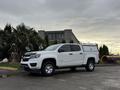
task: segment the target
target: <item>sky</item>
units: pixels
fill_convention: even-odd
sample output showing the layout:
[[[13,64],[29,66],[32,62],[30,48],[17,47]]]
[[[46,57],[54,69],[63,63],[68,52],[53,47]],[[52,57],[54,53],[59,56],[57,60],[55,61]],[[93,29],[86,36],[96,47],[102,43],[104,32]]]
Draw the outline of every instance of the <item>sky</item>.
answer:
[[[0,28],[4,28],[5,24],[8,23],[12,24],[14,27],[19,24],[21,23],[25,23],[25,25],[27,25],[36,29],[37,30],[57,30],[72,29],[74,33],[79,40],[79,41],[84,42],[98,43],[99,45],[106,44],[109,48],[111,53],[116,53],[114,54],[120,53],[120,0],[0,0]]]

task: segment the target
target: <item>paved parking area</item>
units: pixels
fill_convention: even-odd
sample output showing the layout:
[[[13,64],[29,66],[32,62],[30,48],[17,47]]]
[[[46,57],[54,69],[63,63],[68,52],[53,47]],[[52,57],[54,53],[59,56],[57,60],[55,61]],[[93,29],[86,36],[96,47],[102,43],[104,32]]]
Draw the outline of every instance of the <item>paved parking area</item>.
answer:
[[[74,72],[67,70],[57,72],[56,75],[55,75],[51,77],[44,77],[37,75],[31,75],[24,73],[19,73],[18,75],[9,77],[7,78],[0,78],[0,90],[120,90],[120,66],[105,66],[103,67],[96,67],[96,70],[93,72],[87,72],[83,69],[78,70]]]

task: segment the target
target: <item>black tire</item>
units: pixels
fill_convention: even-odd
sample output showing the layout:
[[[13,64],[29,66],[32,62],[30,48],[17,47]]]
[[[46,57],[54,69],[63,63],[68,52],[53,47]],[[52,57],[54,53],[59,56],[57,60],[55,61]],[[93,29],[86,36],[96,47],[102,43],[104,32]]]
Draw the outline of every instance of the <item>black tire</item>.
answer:
[[[87,72],[88,71],[90,72],[94,71],[95,68],[95,64],[93,60],[89,60],[87,63],[85,68]]]
[[[76,71],[76,67],[71,67],[70,70],[72,71]]]
[[[50,76],[54,75],[55,71],[55,64],[54,63],[50,61],[45,61],[47,62],[43,62],[41,69],[41,74],[45,76]]]

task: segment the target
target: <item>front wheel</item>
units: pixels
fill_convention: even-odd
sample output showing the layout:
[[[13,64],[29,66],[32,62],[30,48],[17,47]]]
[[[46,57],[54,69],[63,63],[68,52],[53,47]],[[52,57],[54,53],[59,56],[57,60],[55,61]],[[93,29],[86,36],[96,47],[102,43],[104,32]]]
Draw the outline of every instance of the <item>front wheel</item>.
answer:
[[[55,70],[55,66],[53,62],[47,61],[48,62],[43,62],[43,64],[41,70],[42,75],[46,76],[50,76],[54,74]]]
[[[90,60],[92,61],[88,61],[85,68],[86,68],[86,71],[91,71],[89,72],[94,71],[95,65],[94,61]]]

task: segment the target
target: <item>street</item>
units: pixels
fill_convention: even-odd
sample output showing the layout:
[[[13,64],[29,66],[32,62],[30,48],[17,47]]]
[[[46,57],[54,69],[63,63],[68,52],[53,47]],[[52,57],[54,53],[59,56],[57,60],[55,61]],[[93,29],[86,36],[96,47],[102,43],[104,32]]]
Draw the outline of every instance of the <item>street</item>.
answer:
[[[32,75],[25,73],[20,72],[19,74],[10,77],[4,78],[0,78],[0,90],[120,90],[120,66],[104,66],[102,67],[96,67],[95,71],[93,72],[86,72],[84,68],[73,72],[74,71],[66,70],[61,70],[56,72],[56,75],[49,77],[45,77],[38,75]]]

